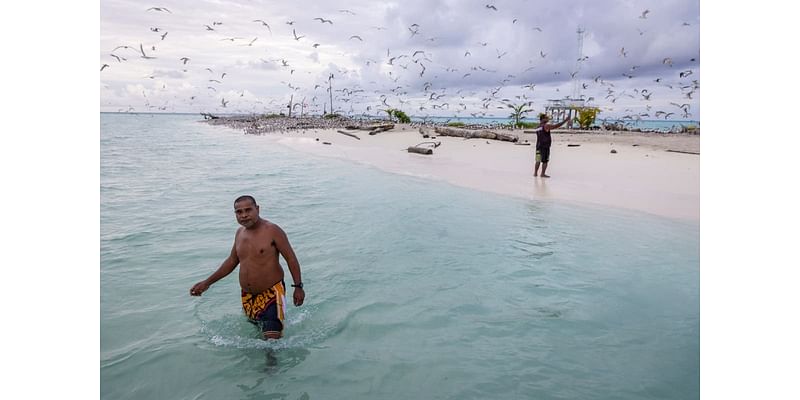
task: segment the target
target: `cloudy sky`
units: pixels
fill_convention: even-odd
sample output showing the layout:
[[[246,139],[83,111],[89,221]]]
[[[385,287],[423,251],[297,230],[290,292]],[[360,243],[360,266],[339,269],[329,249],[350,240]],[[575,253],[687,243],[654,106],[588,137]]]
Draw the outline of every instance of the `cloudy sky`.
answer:
[[[542,111],[550,99],[579,98],[603,109],[600,117],[682,120],[700,118],[700,41],[699,0],[620,1],[451,0],[359,1],[329,1],[307,2],[244,0],[231,1],[163,0],[155,2],[104,0],[100,2],[100,111],[249,113],[286,112],[292,100],[295,112],[320,113],[331,108],[330,84],[334,109],[340,113],[377,115],[390,106],[416,116],[508,116],[509,110],[503,103],[532,102],[533,110]]]

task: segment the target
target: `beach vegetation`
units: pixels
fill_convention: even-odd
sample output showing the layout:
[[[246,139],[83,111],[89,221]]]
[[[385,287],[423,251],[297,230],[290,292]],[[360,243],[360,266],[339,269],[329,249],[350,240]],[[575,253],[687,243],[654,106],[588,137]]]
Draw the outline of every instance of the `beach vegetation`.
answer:
[[[452,127],[464,127],[466,124],[463,122],[457,121],[453,121],[455,122],[449,122],[448,121],[447,126]]]
[[[269,114],[264,114],[260,117],[262,118],[267,119],[275,118],[278,118],[283,116],[283,114],[267,113]]]
[[[596,107],[576,107],[577,115],[576,119],[581,129],[589,129],[595,122],[597,115],[600,111],[600,109]]]
[[[336,113],[327,113],[329,114],[324,114],[323,117],[324,118],[328,119],[341,118],[341,115],[340,115]]]
[[[537,122],[528,122],[520,121],[520,122],[516,124],[512,123],[512,127],[520,128],[525,129],[535,129],[539,127],[539,123]]]
[[[389,120],[393,122],[396,121],[400,123],[410,123],[411,119],[403,111],[396,109],[388,109],[384,111],[388,114]]]
[[[509,116],[513,121],[512,126],[517,127],[523,127],[522,123],[522,119],[524,119],[526,114],[533,111],[533,109],[529,108],[531,106],[531,102],[528,102],[520,104],[507,104],[505,105],[513,110]]]

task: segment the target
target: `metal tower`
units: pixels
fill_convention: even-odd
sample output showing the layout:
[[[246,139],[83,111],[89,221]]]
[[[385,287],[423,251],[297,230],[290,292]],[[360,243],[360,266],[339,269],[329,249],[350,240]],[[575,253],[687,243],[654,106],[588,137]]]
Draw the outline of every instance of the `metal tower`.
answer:
[[[578,75],[581,65],[585,60],[583,56],[583,35],[585,31],[581,26],[578,26],[576,33],[577,33],[577,55],[576,59],[575,68],[573,72],[572,81],[573,87],[572,94],[571,98],[576,100],[580,99]]]

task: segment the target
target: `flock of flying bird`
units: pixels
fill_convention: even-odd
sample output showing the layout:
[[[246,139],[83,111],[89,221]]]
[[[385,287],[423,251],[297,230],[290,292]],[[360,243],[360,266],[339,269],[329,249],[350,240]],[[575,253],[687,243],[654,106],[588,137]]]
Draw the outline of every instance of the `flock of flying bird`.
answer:
[[[250,63],[261,70],[277,71],[284,80],[280,82],[287,88],[278,98],[259,98],[252,94],[253,88],[233,88],[224,79],[228,73],[214,71],[220,68],[214,65],[196,67],[188,55],[174,59],[174,67],[178,76],[192,75],[197,90],[186,98],[174,95],[170,98],[158,97],[157,87],[151,90],[151,97],[162,104],[152,104],[146,92],[142,91],[144,109],[128,106],[117,111],[175,111],[177,106],[207,112],[239,113],[290,112],[319,113],[332,110],[351,115],[377,115],[390,108],[399,108],[411,115],[426,116],[430,113],[459,117],[464,113],[474,117],[507,116],[509,107],[524,103],[533,104],[535,88],[545,85],[530,82],[529,73],[535,70],[541,71],[549,53],[540,50],[534,58],[543,64],[535,65],[531,59],[528,67],[513,73],[499,74],[509,53],[494,46],[493,59],[497,66],[473,65],[464,70],[438,62],[430,48],[399,53],[387,48],[384,59],[365,58],[364,67],[373,67],[370,73],[353,68],[333,68],[320,73],[313,87],[303,87],[298,84],[300,72],[287,57],[265,59],[260,57]],[[580,82],[581,93],[592,88],[594,96],[580,95],[585,104],[616,112],[622,120],[692,118],[690,102],[670,101],[667,109],[650,106],[655,91],[651,88],[618,89],[626,79],[633,79],[640,66],[634,65],[619,76],[603,77],[599,74]],[[698,63],[696,57],[676,62],[670,57],[664,57],[661,63],[671,69],[675,63],[689,68],[674,71],[678,79],[658,78],[651,80],[662,94],[668,88],[672,93],[671,98],[695,99],[694,95],[699,88],[699,81],[691,78]],[[172,37],[165,28],[152,26],[148,30],[157,35],[154,44],[118,45],[108,52],[109,61],[101,65],[100,72],[115,68],[133,59],[154,60],[159,47]],[[252,49],[260,37],[229,36],[228,22],[213,21],[198,27],[198,31],[220,36],[216,40]],[[575,82],[581,66],[589,61],[588,55],[573,61],[572,71],[553,70],[550,81]],[[291,30],[291,39],[308,45],[311,54],[330,46],[311,41],[307,35],[299,34],[297,20],[284,21]],[[420,24],[407,25],[407,40],[420,40],[427,44],[436,42],[437,37],[424,38]],[[460,58],[469,61],[475,51],[485,56],[489,41],[476,43],[474,48],[466,49]],[[273,26],[267,20],[255,18],[247,22],[265,34],[273,35]],[[494,85],[487,86],[471,80],[475,75],[498,76]],[[314,17],[307,20],[318,24],[334,26],[334,18]],[[340,87],[357,76],[371,77],[368,83],[352,83],[350,87]],[[166,7],[150,7],[143,12],[173,14]],[[348,42],[364,42],[370,35],[349,35]],[[152,80],[166,76],[160,69],[143,78]],[[343,9],[338,11],[344,18],[355,18],[355,12]],[[629,56],[629,51],[621,46],[618,56],[622,61]],[[485,4],[486,12],[498,12],[496,5]],[[456,83],[461,89],[449,90],[446,83]],[[370,26],[377,33],[389,29],[381,26]],[[621,110],[614,110],[620,98],[625,105]],[[647,19],[650,11],[645,9],[638,18]],[[561,72],[568,72],[571,80],[561,79]],[[168,94],[166,80],[160,89]],[[531,31],[542,32],[542,27],[532,27]],[[203,85],[196,85],[197,80],[204,80]],[[200,101],[214,98],[214,103]],[[310,76],[312,71],[301,71]],[[536,103],[544,104],[540,97]],[[502,92],[517,92],[509,95]]]

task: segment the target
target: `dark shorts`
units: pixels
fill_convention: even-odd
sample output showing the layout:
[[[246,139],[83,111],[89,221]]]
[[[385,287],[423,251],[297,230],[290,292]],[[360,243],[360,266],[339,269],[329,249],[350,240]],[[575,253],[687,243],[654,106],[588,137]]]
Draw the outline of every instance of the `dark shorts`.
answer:
[[[536,157],[535,161],[537,162],[541,162],[545,163],[549,162],[550,151],[550,147],[545,147],[547,148],[537,148],[536,151]]]
[[[282,280],[271,288],[264,292],[256,294],[242,292],[242,304],[243,310],[249,321],[259,326],[263,334],[272,333],[276,333],[280,335],[284,326],[283,322],[285,315],[285,286]]]

